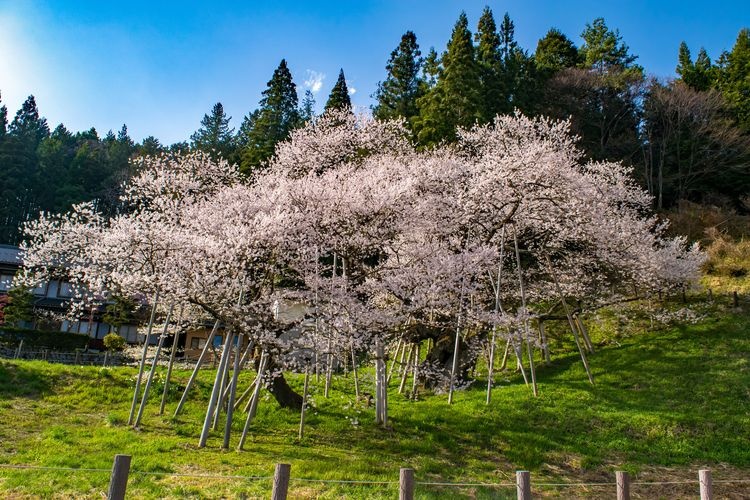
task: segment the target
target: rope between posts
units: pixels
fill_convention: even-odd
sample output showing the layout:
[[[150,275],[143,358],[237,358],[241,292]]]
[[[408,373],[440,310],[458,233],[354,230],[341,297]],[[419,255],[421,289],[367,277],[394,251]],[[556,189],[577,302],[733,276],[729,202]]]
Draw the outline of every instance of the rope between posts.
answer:
[[[517,483],[459,483],[437,482],[427,482],[415,481],[416,485],[443,486],[465,486],[498,487],[515,487]]]
[[[180,477],[213,478],[218,479],[234,479],[257,480],[271,480],[274,476],[253,476],[231,475],[205,474],[176,473],[152,471],[133,471],[128,474],[153,475],[159,476]],[[112,469],[92,468],[76,468],[62,467],[40,466],[5,464],[0,464],[0,468],[15,469],[47,470],[54,471],[69,471],[110,473]]]
[[[396,484],[400,483],[397,481],[378,481],[356,480],[336,480],[316,479],[300,478],[290,477],[290,481],[307,482],[329,483],[348,484],[375,484],[379,485]]]
[[[254,476],[180,473],[140,471],[130,471],[130,474],[151,475],[159,476],[225,479],[261,480],[271,480],[274,476]],[[18,464],[0,464],[0,468],[10,469],[89,472],[111,473],[111,469],[99,468],[80,468],[45,466],[38,466]],[[461,487],[516,487],[517,483],[460,483],[425,481],[415,481],[415,485],[430,486]],[[289,481],[341,484],[357,484],[390,485],[400,484],[398,481],[341,480],[300,478],[291,477]],[[533,486],[546,487],[573,487],[596,486],[613,486],[618,483],[612,482],[568,483],[541,483],[533,482]],[[697,484],[699,480],[685,480],[683,481],[634,481],[629,484],[643,486],[660,485]],[[750,479],[722,479],[711,481],[715,483],[750,483]]]

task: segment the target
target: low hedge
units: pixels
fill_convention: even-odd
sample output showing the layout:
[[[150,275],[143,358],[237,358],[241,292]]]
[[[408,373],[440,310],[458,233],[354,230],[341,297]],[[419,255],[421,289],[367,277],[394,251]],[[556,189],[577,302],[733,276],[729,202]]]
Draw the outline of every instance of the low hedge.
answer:
[[[0,344],[12,347],[17,346],[22,339],[25,347],[36,348],[44,348],[63,351],[73,351],[76,349],[85,349],[90,339],[89,336],[75,333],[68,333],[60,331],[43,331],[23,329],[11,327],[0,326]]]

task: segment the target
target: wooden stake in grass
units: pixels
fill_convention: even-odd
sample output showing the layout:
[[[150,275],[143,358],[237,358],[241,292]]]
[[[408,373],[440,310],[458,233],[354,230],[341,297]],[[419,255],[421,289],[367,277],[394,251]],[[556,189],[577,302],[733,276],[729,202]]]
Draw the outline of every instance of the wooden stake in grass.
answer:
[[[169,323],[174,306],[174,304],[171,304],[166,318],[163,330],[160,336],[156,351],[154,356],[141,402],[136,419],[133,426],[137,428],[140,423],[146,404],[151,385],[154,377],[157,366],[159,356],[169,327]]]
[[[236,390],[240,368],[240,345],[241,335],[237,335],[237,343],[235,349],[235,355],[232,375],[232,379],[230,383],[230,391],[227,408],[227,413],[223,445],[222,449],[228,449],[230,440],[232,419],[233,417]]]
[[[547,264],[548,271],[553,279],[557,292],[560,297],[567,318],[574,337],[575,342],[580,355],[589,380],[592,385],[595,383],[589,368],[588,362],[580,341],[571,313],[563,294],[558,280],[554,272],[548,255],[545,255],[546,264]]]
[[[532,389],[534,396],[538,396],[535,367],[533,357],[533,352],[531,344],[528,322],[528,318],[524,317],[523,323],[529,363],[529,368],[531,373],[532,383]],[[526,299],[520,258],[520,254],[516,229],[514,224],[513,228],[514,246],[515,251],[521,299],[521,304],[525,315],[527,314]]]
[[[300,417],[300,423],[298,436],[301,441],[304,436],[305,414],[307,402],[309,383],[310,367],[308,363],[305,370],[305,374],[303,390],[303,398]]]
[[[217,319],[207,339],[203,349],[198,359],[185,388],[183,394],[173,416],[177,417],[186,401],[188,393],[194,383],[202,363],[206,356],[220,323],[218,319]]]
[[[588,333],[588,331],[582,318],[578,313],[575,317],[577,323],[583,339],[588,351],[593,354],[594,350],[593,344]]]
[[[405,384],[409,374],[409,370],[412,360],[413,353],[415,348],[414,344],[410,345],[410,346],[403,372],[401,378],[400,384],[398,390],[399,394],[402,394],[405,386]]]
[[[175,333],[165,378],[164,387],[160,406],[159,415],[163,415],[169,387],[169,384],[173,366],[181,329],[181,324],[184,310],[184,306],[180,306],[180,311],[178,315],[177,326]]]
[[[357,360],[353,342],[352,342],[351,346],[352,368],[353,375],[355,387],[355,395],[358,400],[360,397],[360,393],[358,375],[357,364]]]
[[[389,369],[386,382],[389,383],[396,363],[396,359],[398,358],[399,352],[401,350],[403,338],[399,338],[397,345],[392,357],[391,365]]]
[[[132,425],[140,391],[141,380],[145,365],[149,341],[157,308],[159,296],[158,292],[156,292],[146,333],[144,340],[142,355],[140,360],[138,373],[128,420],[128,425]]]
[[[228,361],[228,356],[223,355],[228,352],[232,336],[232,335],[225,331],[225,338],[222,356],[217,370],[211,395],[209,401],[200,438],[199,439],[199,448],[205,447],[214,414],[215,407],[216,407],[220,396],[221,384],[224,371],[224,364]]]
[[[550,353],[544,324],[544,320],[540,319],[538,323],[540,335],[540,339],[545,362],[548,363],[551,361]]]
[[[499,312],[501,307],[500,300],[500,289],[503,266],[504,250],[505,226],[503,226],[501,230],[500,252],[498,268],[497,281],[492,279],[491,271],[487,271],[490,275],[490,281],[493,286],[495,304],[494,311],[496,316]],[[488,380],[486,400],[486,404],[489,405],[491,400],[491,394],[493,382],[493,375],[497,327],[497,323],[493,322],[488,365]],[[506,362],[508,346],[506,344],[506,349],[503,361],[503,368]]]
[[[250,425],[257,411],[257,406],[260,393],[260,389],[262,384],[262,378],[267,362],[268,355],[264,350],[261,355],[257,377],[257,381],[246,419],[237,449],[242,451]]]

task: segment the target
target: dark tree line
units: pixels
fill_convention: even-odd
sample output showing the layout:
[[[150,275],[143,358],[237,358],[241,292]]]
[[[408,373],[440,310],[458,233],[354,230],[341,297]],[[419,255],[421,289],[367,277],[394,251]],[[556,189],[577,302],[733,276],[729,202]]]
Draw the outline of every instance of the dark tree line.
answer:
[[[424,148],[455,140],[457,128],[491,122],[496,115],[518,112],[568,119],[586,155],[595,160],[619,160],[633,166],[638,180],[654,196],[656,208],[669,208],[682,200],[726,204],[740,209],[750,193],[750,29],[741,30],[732,49],[721,54],[714,62],[702,48],[694,60],[685,42],[679,47],[675,79],[667,81],[648,78],[618,31],[609,28],[601,17],[584,26],[580,46],[553,27],[538,42],[533,54],[517,45],[514,23],[506,12],[498,25],[490,8],[485,8],[472,34],[467,15],[461,13],[443,53],[432,48],[424,55],[412,30],[405,33],[386,64],[386,75],[374,94],[373,116],[379,119],[403,118],[417,143]],[[19,243],[22,225],[42,211],[61,212],[82,201],[92,201],[106,214],[118,213],[119,186],[130,174],[132,157],[198,149],[232,160],[248,176],[268,162],[279,142],[285,140],[293,130],[315,117],[315,98],[308,89],[301,100],[285,59],[271,75],[257,108],[245,116],[236,132],[221,103],[216,103],[189,140],[166,147],[151,135],[136,145],[124,127],[101,138],[95,129],[73,133],[61,125],[51,131],[31,95],[11,121],[6,106],[0,107],[0,243]],[[342,69],[323,109],[352,109],[345,76]]]

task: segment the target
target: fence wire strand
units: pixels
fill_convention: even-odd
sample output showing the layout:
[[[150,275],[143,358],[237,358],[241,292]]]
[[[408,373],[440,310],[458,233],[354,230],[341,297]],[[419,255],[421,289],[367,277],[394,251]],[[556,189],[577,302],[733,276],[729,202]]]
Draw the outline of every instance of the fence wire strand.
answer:
[[[167,477],[182,477],[252,480],[272,480],[274,476],[253,476],[209,474],[176,473],[152,471],[133,471],[129,474],[149,475]],[[68,471],[112,473],[110,468],[79,468],[29,465],[21,464],[0,464],[0,469],[39,470],[52,471]],[[414,485],[427,486],[454,487],[486,487],[493,488],[516,487],[517,483],[490,483],[415,481]],[[291,477],[290,482],[309,482],[337,484],[398,485],[399,481],[345,480],[301,478]],[[600,486],[616,486],[617,482],[546,483],[532,482],[532,486],[541,487],[577,487]],[[630,485],[647,486],[694,484],[699,484],[700,480],[684,480],[682,481],[632,481]],[[750,479],[714,479],[712,484],[750,483]]]

